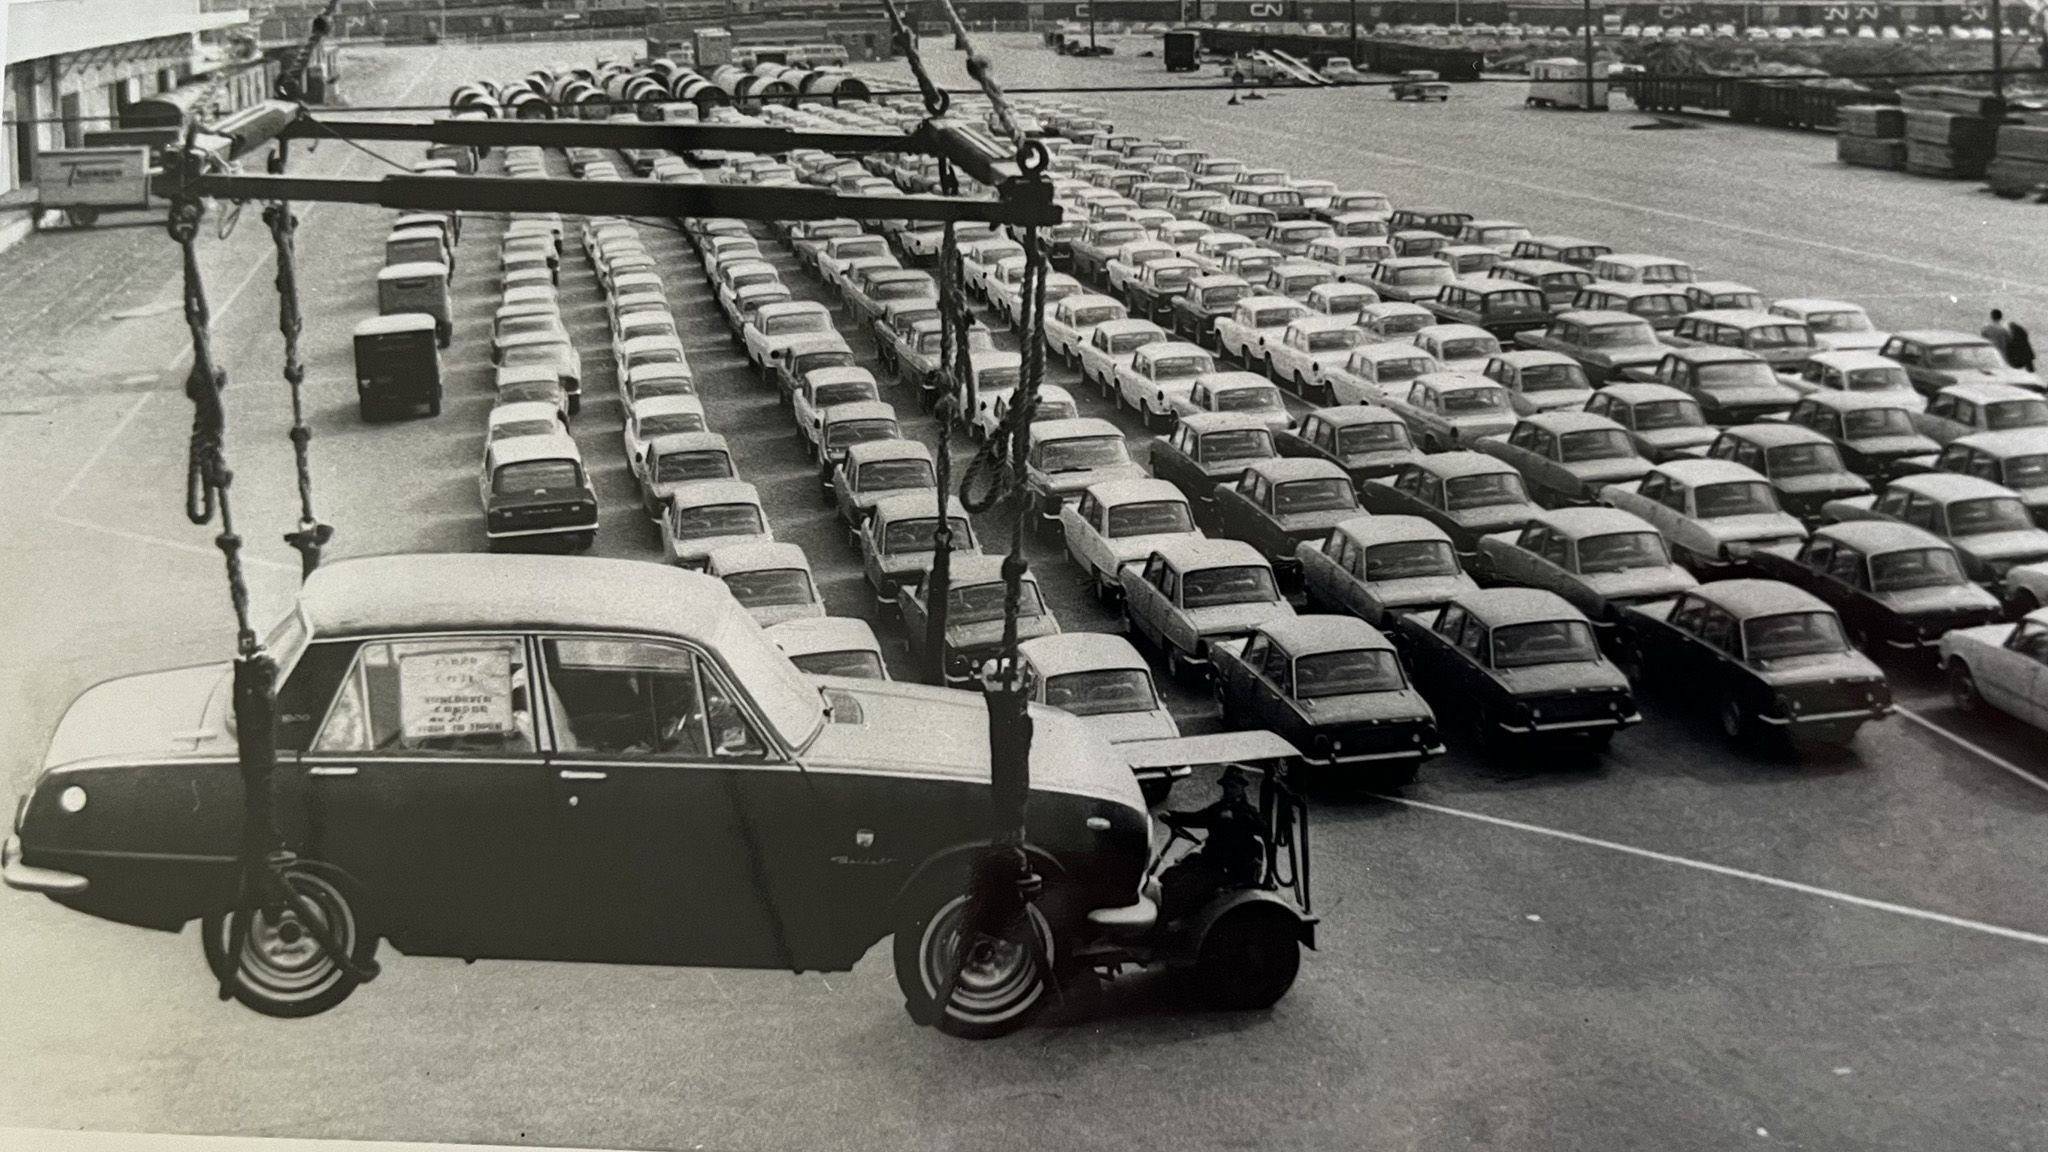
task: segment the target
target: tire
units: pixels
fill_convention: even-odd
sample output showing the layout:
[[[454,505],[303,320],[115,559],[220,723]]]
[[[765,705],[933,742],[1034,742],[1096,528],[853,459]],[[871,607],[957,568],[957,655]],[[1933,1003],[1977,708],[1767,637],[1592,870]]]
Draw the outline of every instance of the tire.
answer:
[[[1233,910],[1211,926],[1201,943],[1193,974],[1202,1001],[1211,1008],[1227,1011],[1249,1011],[1269,1008],[1287,994],[1299,973],[1300,947],[1298,927],[1283,910],[1255,904]]]
[[[316,1016],[346,1001],[358,984],[329,959],[294,917],[280,916],[275,924],[266,926],[264,914],[254,916],[239,962],[228,972],[232,915],[222,911],[202,919],[201,942],[206,961],[217,978],[226,972],[229,991],[238,1002],[262,1015],[289,1019]],[[326,920],[358,968],[372,964],[380,941],[362,915],[363,900],[359,888],[345,874],[317,863],[301,863],[288,872],[288,881]]]
[[[596,532],[592,531],[578,533],[573,536],[571,546],[573,551],[579,553],[588,552],[594,545]]]
[[[1161,431],[1166,422],[1166,417],[1162,414],[1154,413],[1149,409],[1141,408],[1143,424],[1146,431],[1155,435]]]
[[[2009,615],[2015,620],[2021,619],[2039,609],[2041,605],[2034,592],[2029,589],[2018,589],[2009,598]]]
[[[1967,714],[1975,714],[1984,711],[1984,703],[1971,671],[1966,663],[1959,659],[1950,661],[1947,678],[1951,702],[1958,711]]]
[[[1184,655],[1178,648],[1168,642],[1163,645],[1169,674],[1173,679],[1186,683],[1195,681],[1202,668],[1202,663],[1194,657]]]
[[[571,394],[568,398],[568,413],[572,416],[579,414],[581,406],[581,398],[580,394]]]
[[[443,398],[441,392],[437,389],[433,396],[426,406],[426,415],[430,418],[437,417],[442,413]]]
[[[974,960],[962,966],[959,980],[942,1012],[935,1001],[956,956],[957,933],[968,908],[964,876],[959,889],[949,892],[934,884],[934,896],[914,906],[918,909],[896,927],[892,948],[896,978],[914,1018],[937,1018],[937,1026],[948,1035],[969,1039],[989,1039],[1006,1035],[1028,1024],[1053,993],[1051,965],[1057,945],[1049,924],[1036,906],[1028,907],[1002,935],[977,951]],[[1048,963],[1042,966],[1023,936],[1027,924]]]
[[[1748,743],[1751,737],[1752,724],[1750,718],[1732,694],[1724,694],[1716,707],[1716,721],[1723,737],[1731,746],[1739,747]]]

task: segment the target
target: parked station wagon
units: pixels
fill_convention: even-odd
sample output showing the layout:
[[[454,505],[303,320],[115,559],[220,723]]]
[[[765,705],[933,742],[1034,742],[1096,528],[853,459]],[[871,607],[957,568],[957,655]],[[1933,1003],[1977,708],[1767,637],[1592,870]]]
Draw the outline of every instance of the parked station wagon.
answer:
[[[1460,593],[1478,587],[1461,566],[1456,548],[1443,528],[1420,516],[1396,514],[1362,515],[1341,523],[1322,541],[1304,542],[1297,550],[1309,612],[1340,609],[1384,629],[1391,626],[1392,613],[1413,611],[1432,612]]]
[[[1293,616],[1295,611],[1281,593],[1269,563],[1252,546],[1235,540],[1178,540],[1162,543],[1142,565],[1122,568],[1123,612],[1131,634],[1163,653],[1171,674],[1190,679],[1208,667],[1208,643],[1246,635],[1269,620]]]
[[[1933,653],[1946,631],[1997,622],[2003,612],[1999,600],[1970,581],[1954,548],[1929,532],[1898,522],[1854,521],[1820,527],[1794,557],[1760,554],[1753,559],[1761,574],[1804,588],[1829,604],[1842,619],[1852,640],[1868,652],[1889,651]]]
[[[986,709],[977,696],[918,686],[815,680],[797,671],[716,581],[634,561],[408,554],[330,562],[311,576],[267,645],[281,667],[277,823],[301,863],[299,887],[359,964],[372,960],[380,936],[408,955],[839,971],[851,968],[885,934],[920,941],[928,924],[962,902],[972,846],[985,840],[989,771]],[[4,851],[6,881],[98,918],[174,932],[197,918],[209,957],[228,958],[244,813],[224,663],[116,679],[86,690],[61,720]],[[1076,718],[1035,707],[1027,842],[1076,914],[1132,905],[1150,858],[1149,820],[1128,764]],[[265,918],[230,974],[229,992],[265,1014],[306,1017],[342,1002],[355,982]],[[909,947],[905,994],[937,999],[916,969],[946,970],[952,953]],[[946,1005],[950,1029],[986,1023],[970,1000]]]
[[[1548,302],[1542,291],[1517,281],[1495,277],[1462,277],[1442,286],[1437,296],[1424,305],[1444,322],[1477,326],[1502,339],[1510,339],[1517,332],[1548,327],[1551,317]]]
[[[1492,534],[1479,541],[1473,569],[1490,581],[1544,589],[1565,597],[1601,629],[1611,628],[1620,609],[1630,604],[1673,597],[1699,583],[1692,575],[1672,560],[1662,537],[1652,525],[1634,514],[1610,507],[1585,507],[1548,510],[1515,531]]]
[[[1303,762],[1313,769],[1342,770],[1348,781],[1376,787],[1400,787],[1413,781],[1422,762],[1444,752],[1433,709],[1409,682],[1395,645],[1375,627],[1351,616],[1295,616],[1263,623],[1245,639],[1215,640],[1207,647],[1224,727],[1273,731],[1303,752]]]
[[[1623,657],[1633,679],[1647,689],[1668,687],[1676,697],[1711,709],[1729,743],[1741,745],[1767,733],[1845,744],[1863,724],[1892,712],[1891,694],[1881,669],[1849,645],[1837,613],[1813,594],[1776,580],[1738,579],[1705,584],[1669,602],[1656,602],[1627,609],[1621,617]]]

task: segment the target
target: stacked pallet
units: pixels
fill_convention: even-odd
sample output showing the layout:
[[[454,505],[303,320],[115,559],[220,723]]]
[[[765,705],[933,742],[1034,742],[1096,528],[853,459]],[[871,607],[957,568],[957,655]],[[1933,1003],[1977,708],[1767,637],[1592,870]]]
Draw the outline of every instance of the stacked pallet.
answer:
[[[1900,95],[1905,119],[1905,170],[1922,175],[1956,178],[1982,177],[1995,152],[1997,128],[2004,115],[2003,102],[1988,93],[1936,86],[1902,88]]]
[[[1844,106],[1838,110],[1837,156],[1842,163],[1861,166],[1895,170],[1904,167],[1906,149],[1904,111],[1897,106],[1861,104]]]
[[[1996,152],[1986,171],[1987,184],[1994,193],[2009,198],[2033,195],[2048,201],[2048,125],[2008,123],[1999,127],[1996,137]]]

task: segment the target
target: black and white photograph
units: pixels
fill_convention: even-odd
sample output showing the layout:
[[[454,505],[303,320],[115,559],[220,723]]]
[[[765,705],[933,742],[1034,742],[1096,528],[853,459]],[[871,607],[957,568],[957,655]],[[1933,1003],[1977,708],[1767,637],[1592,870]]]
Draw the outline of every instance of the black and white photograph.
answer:
[[[984,1152],[1452,1152],[2032,1152],[2048,1140],[2048,386],[2032,332],[2048,333],[2048,0],[0,0],[0,798],[0,1148],[10,1152]]]

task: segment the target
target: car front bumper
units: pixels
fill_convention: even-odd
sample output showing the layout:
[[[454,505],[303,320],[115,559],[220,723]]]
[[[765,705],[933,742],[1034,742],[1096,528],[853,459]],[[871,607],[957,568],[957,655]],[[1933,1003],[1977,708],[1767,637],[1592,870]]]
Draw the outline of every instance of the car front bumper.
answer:
[[[76,895],[86,892],[89,886],[88,878],[81,875],[28,865],[22,862],[22,850],[18,839],[10,835],[0,847],[0,879],[7,887],[20,891],[59,895]]]

